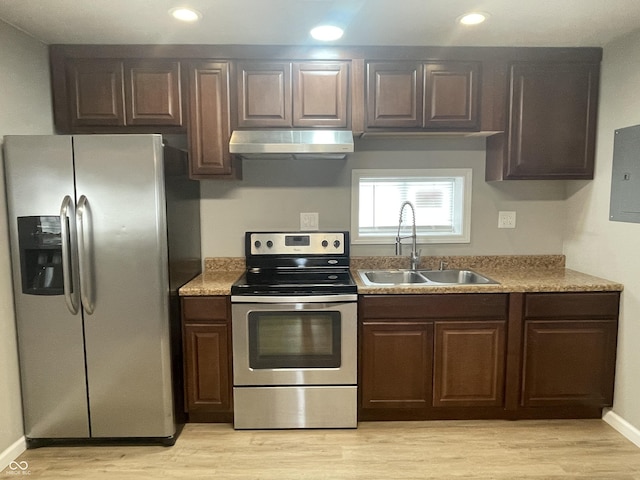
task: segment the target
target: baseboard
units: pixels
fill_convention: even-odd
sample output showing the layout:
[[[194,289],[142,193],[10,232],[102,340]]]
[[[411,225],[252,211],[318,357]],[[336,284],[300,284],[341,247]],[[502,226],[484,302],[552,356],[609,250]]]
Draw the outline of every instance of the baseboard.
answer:
[[[615,413],[610,409],[603,409],[603,415],[602,419],[629,440],[637,446],[640,447],[640,430],[632,425],[623,418]]]
[[[16,441],[6,449],[0,453],[0,471],[4,470],[8,465],[26,450],[26,440],[24,436],[22,436]]]

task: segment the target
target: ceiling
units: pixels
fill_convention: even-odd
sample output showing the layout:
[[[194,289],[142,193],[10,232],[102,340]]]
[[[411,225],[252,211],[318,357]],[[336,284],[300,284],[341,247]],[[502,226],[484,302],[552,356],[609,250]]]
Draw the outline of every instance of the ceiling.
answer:
[[[0,19],[28,33],[47,44],[63,43],[74,44],[266,44],[299,45],[319,43],[310,39],[308,31],[319,23],[330,21],[341,23],[346,27],[346,34],[333,45],[435,45],[528,46],[602,46],[616,37],[640,28],[640,0],[185,0],[32,0],[0,0]],[[167,14],[171,7],[189,5],[202,13],[203,18],[195,24],[178,23]],[[476,27],[463,27],[456,24],[455,19],[469,10],[479,10],[491,14],[488,21]]]

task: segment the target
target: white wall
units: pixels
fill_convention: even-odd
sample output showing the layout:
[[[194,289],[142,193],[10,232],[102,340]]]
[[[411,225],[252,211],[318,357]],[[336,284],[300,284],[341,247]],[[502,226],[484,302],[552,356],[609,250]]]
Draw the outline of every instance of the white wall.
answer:
[[[640,430],[640,312],[640,283],[637,278],[640,271],[640,224],[608,221],[609,211],[614,129],[640,124],[640,30],[605,46],[602,68],[596,159],[596,174],[593,182],[571,184],[568,189],[567,213],[568,223],[564,249],[568,266],[623,283],[625,287],[622,300],[618,342],[618,353],[613,412]]]
[[[46,134],[53,133],[48,57],[46,46],[0,21],[0,142],[5,134]],[[0,167],[0,471],[4,468],[12,455],[11,448],[23,437],[23,430],[12,289],[8,243],[8,232],[3,173],[4,169]]]
[[[346,160],[243,160],[243,181],[203,181],[201,185],[202,197],[202,241],[204,257],[244,255],[243,235],[246,230],[299,230],[299,212],[319,212],[320,229],[350,230],[351,198],[351,170],[366,168],[440,168],[463,167],[473,169],[472,218],[471,244],[421,245],[422,255],[529,254],[561,254],[565,213],[565,182],[524,181],[487,183],[484,179],[485,159],[485,140],[481,138],[448,138],[394,139],[377,137],[358,140],[353,154]],[[353,246],[352,255],[394,255],[394,245],[376,246]],[[517,229],[497,229],[499,210],[516,210],[517,216]]]

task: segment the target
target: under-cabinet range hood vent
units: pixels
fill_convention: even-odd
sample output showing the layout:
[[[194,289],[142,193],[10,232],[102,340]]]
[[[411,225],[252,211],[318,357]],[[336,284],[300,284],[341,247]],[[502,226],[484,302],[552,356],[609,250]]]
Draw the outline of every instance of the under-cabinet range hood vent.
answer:
[[[343,130],[237,130],[232,133],[229,146],[230,153],[246,158],[299,158],[322,159],[345,159],[347,154],[354,152],[354,145],[352,132]]]

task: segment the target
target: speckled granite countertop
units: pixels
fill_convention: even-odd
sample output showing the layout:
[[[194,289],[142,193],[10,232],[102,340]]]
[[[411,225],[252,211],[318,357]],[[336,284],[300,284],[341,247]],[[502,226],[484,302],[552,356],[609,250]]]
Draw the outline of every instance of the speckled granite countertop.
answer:
[[[408,268],[408,260],[404,257],[356,257],[351,259],[351,267],[354,279],[358,286],[358,294],[395,294],[480,293],[553,292],[590,291],[623,291],[623,285],[618,283],[565,268],[565,255],[510,255],[506,256],[471,256],[427,257],[420,265],[419,269],[437,269],[441,261],[446,262],[449,269],[469,269],[488,277],[499,283],[482,285],[404,286],[366,286],[356,271],[363,269],[383,269]]]
[[[486,293],[608,291],[623,291],[623,285],[618,283],[565,268],[565,257],[561,255],[517,255],[515,256],[469,256],[427,257],[421,262],[420,269],[436,269],[441,261],[447,262],[447,268],[471,269],[500,283],[499,284],[477,285],[415,286],[365,286],[357,273],[359,269],[383,269],[408,268],[407,257],[351,257],[351,269],[360,294],[424,294],[447,293]],[[229,295],[231,284],[240,277],[244,270],[244,258],[205,258],[205,271],[182,287],[179,292],[181,296],[220,295]]]
[[[245,272],[245,259],[234,257],[218,257],[214,258],[205,258],[205,271],[180,288],[179,291],[180,296],[230,295],[230,291],[231,285]]]

